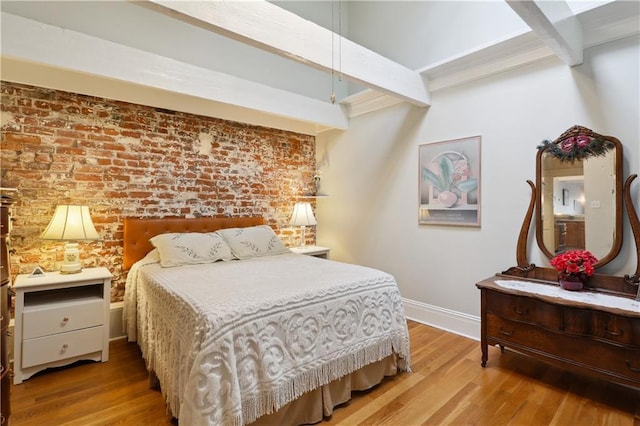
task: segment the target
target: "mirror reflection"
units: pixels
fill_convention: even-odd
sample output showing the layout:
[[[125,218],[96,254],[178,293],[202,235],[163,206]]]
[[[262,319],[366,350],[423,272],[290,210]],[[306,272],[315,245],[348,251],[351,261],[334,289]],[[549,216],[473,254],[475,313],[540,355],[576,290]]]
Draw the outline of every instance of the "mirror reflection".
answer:
[[[615,240],[615,211],[616,207],[615,192],[615,155],[613,151],[602,157],[594,157],[584,160],[577,160],[572,163],[564,163],[546,153],[543,157],[542,180],[543,195],[542,204],[543,240],[547,250],[554,254],[575,249],[588,249],[599,259],[606,256],[612,248]]]

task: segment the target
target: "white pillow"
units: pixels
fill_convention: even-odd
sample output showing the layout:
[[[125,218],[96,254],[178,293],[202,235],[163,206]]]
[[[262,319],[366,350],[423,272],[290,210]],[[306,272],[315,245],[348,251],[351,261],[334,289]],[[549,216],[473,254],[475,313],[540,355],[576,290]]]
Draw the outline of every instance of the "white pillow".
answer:
[[[153,237],[149,240],[153,246],[158,249],[160,260],[161,267],[170,267],[189,264],[193,264],[210,263],[221,260],[231,260],[234,258],[230,248],[222,237],[214,232],[209,233],[173,233],[161,234]]]
[[[260,225],[258,226],[239,228],[229,228],[215,231],[222,235],[229,246],[234,256],[239,259],[244,259],[292,252],[281,241],[270,226],[266,225]]]

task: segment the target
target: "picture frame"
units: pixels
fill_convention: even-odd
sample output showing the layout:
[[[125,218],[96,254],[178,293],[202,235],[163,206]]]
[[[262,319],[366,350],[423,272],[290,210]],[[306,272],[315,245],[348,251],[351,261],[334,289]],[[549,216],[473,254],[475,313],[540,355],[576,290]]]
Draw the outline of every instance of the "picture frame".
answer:
[[[481,135],[469,137],[419,145],[419,207],[418,216],[420,225],[449,225],[475,227],[481,227],[481,199],[480,195],[481,183],[480,176],[481,154]]]

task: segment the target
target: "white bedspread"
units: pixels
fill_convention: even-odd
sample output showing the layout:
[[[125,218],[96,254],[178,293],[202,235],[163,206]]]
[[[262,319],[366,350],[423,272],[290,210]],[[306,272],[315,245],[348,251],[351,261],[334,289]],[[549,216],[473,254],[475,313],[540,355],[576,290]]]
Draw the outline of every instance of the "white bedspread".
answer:
[[[246,424],[265,414],[271,413],[302,394],[393,354],[399,355],[399,370],[409,370],[409,338],[399,291],[393,277],[378,270],[295,254],[285,254],[252,259],[163,269],[151,255],[136,264],[129,272],[125,296],[125,322],[130,341],[137,339],[149,368],[155,371],[172,414],[184,425]]]

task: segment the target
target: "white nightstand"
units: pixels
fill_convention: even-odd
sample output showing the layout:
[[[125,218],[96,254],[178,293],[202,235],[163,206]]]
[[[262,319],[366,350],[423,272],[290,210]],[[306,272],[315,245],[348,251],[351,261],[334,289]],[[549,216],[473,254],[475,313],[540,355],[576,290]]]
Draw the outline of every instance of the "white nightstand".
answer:
[[[296,247],[292,247],[291,249],[293,253],[301,254],[327,259],[329,258],[330,249],[325,247],[317,246],[300,246]]]
[[[111,273],[104,267],[82,269],[81,273],[64,275],[57,272],[48,272],[41,276],[18,275],[13,286],[15,293],[14,371],[14,384],[19,384],[39,371],[52,367],[62,366],[81,360],[108,361],[109,339],[109,318]]]

